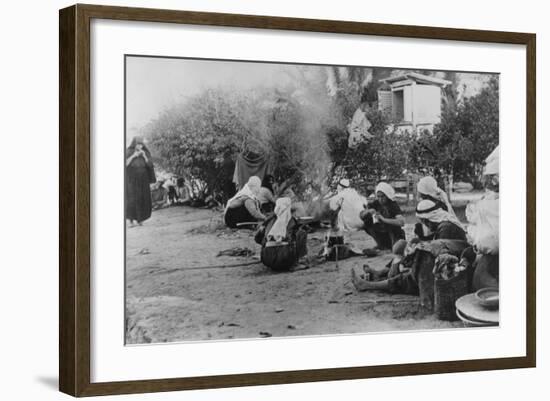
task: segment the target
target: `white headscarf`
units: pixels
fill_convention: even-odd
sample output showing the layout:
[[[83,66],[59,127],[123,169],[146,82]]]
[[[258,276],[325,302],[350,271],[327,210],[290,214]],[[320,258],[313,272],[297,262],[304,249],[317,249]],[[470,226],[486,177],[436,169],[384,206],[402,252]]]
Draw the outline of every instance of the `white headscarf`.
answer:
[[[420,219],[425,219],[438,224],[445,221],[451,222],[461,228],[463,228],[459,220],[452,214],[437,206],[436,203],[430,200],[422,200],[418,205],[416,211],[416,216]]]
[[[272,237],[275,241],[280,242],[286,237],[287,233],[287,227],[290,220],[292,216],[291,211],[291,198],[284,197],[277,199],[274,211],[277,218],[271,229],[268,234],[268,237]]]
[[[348,179],[344,178],[342,178],[338,183],[337,188],[337,192],[338,194],[350,188],[350,182]]]
[[[380,182],[376,187],[375,192],[382,192],[388,199],[393,201],[395,197],[395,191],[391,185],[387,183],[383,182]]]
[[[442,189],[437,186],[437,182],[434,178],[430,176],[426,176],[419,180],[417,185],[417,189],[420,194],[424,194],[429,196],[444,203],[447,207],[449,213],[454,216],[457,221],[456,215],[452,206],[448,199],[447,194]]]
[[[235,200],[242,197],[246,197],[250,198],[254,200],[258,200],[259,191],[261,187],[261,180],[256,176],[251,176],[248,181],[241,190],[236,193],[231,199],[229,199],[226,205],[225,212],[228,209],[230,204]]]

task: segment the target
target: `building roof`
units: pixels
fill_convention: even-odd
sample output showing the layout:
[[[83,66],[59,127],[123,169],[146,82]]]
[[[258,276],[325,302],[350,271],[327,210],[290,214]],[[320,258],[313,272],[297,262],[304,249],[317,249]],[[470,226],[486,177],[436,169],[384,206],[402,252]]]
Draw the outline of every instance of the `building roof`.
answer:
[[[452,83],[451,81],[446,80],[413,72],[408,72],[397,76],[386,78],[379,81],[393,85],[399,82],[408,80],[423,84],[429,84],[436,85],[444,87]]]

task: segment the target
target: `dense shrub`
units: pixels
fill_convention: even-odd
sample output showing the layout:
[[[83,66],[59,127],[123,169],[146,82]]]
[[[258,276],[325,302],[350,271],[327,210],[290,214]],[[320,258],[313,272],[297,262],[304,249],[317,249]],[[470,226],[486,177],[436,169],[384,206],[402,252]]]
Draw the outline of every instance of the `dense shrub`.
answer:
[[[186,177],[193,188],[193,197],[202,200],[210,196],[223,204],[235,191],[232,181],[236,156],[245,151],[263,153],[268,159],[277,181],[290,183],[299,196],[308,197],[333,190],[340,177],[345,176],[352,180],[354,186],[364,190],[375,181],[401,179],[405,171],[428,170],[439,178],[452,175],[457,179],[475,182],[481,171],[484,160],[498,143],[499,118],[498,77],[493,77],[480,93],[457,103],[447,92],[442,112],[441,122],[432,131],[414,132],[398,132],[387,115],[377,110],[372,98],[377,88],[362,70],[345,71],[332,69],[332,88],[327,90],[326,76],[321,69],[304,68],[292,70],[301,73],[285,88],[260,88],[253,90],[242,90],[214,88],[205,90],[166,110],[143,129],[150,142],[150,146],[156,163],[163,169]],[[367,116],[372,125],[369,131],[372,137],[349,149],[347,126],[359,106],[366,108]],[[373,70],[371,78],[385,75]]]
[[[426,131],[421,133],[416,144],[411,149],[411,159],[416,166],[435,169],[442,175],[452,175],[455,180],[464,180],[476,184],[479,180],[485,159],[499,143],[499,94],[498,79],[495,75],[478,94],[465,100],[453,107],[445,107],[442,112],[441,123],[436,125],[432,133]]]

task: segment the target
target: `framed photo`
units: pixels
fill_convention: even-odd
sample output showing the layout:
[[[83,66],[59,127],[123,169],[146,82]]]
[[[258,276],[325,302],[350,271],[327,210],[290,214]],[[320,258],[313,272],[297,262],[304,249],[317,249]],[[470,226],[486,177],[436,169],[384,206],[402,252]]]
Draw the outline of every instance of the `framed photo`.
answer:
[[[60,10],[60,391],[75,396],[87,396],[533,367],[536,360],[535,34],[85,5]]]

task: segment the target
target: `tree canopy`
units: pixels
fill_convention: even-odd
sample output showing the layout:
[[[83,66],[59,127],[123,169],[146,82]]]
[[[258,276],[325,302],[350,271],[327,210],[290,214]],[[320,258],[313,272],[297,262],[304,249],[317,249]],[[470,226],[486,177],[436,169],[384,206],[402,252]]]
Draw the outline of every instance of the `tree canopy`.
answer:
[[[459,99],[458,92],[460,87],[455,73],[446,73],[445,78],[454,82],[443,94],[441,120],[432,131],[404,132],[397,129],[390,117],[376,108],[376,95],[381,79],[396,70],[352,67],[318,67],[294,66],[289,72],[291,84],[275,88],[240,89],[230,88],[208,88],[167,109],[141,131],[147,136],[156,163],[162,168],[187,178],[193,189],[193,196],[200,199],[210,196],[223,204],[235,191],[232,180],[236,157],[239,153],[249,150],[266,155],[278,182],[289,181],[299,196],[313,195],[333,188],[340,177],[345,176],[360,188],[365,188],[367,182],[399,179],[404,173],[426,169],[471,182],[478,180],[485,159],[498,143],[499,123],[499,99],[498,76],[492,76],[476,96]],[[369,131],[373,137],[349,148],[347,126],[358,107],[363,108],[372,126]]]

